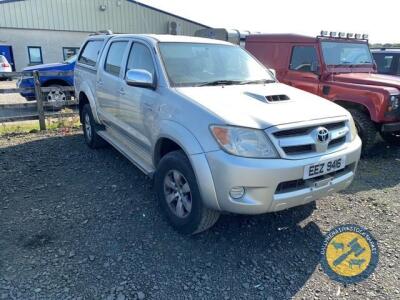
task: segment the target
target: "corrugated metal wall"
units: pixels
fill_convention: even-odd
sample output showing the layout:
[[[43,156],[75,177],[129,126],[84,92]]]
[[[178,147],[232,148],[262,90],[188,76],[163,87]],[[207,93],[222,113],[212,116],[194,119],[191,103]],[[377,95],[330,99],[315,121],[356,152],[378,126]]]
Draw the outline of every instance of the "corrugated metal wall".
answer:
[[[195,23],[155,10],[140,5],[127,0],[24,0],[22,1],[13,1],[0,4],[0,27],[13,28],[59,30],[92,32],[105,29],[110,29],[114,32],[119,33],[168,33],[168,21],[175,21],[181,24],[182,34],[187,35],[193,35],[196,30],[201,29],[205,27]],[[100,11],[100,5],[106,5],[106,11]]]

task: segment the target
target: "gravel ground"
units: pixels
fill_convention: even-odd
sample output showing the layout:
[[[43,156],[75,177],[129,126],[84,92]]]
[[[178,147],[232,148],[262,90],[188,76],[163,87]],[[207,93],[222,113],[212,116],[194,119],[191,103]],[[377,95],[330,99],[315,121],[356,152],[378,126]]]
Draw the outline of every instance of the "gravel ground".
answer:
[[[376,157],[361,162],[357,179],[346,192],[330,196],[317,202],[316,209],[311,205],[278,213],[255,216],[224,215],[211,230],[193,237],[180,236],[167,224],[156,203],[151,181],[114,149],[90,150],[84,145],[80,132],[35,134],[0,138],[0,299],[268,299],[400,299],[399,230],[400,148],[390,148],[382,143],[378,145]],[[332,281],[323,273],[319,264],[319,253],[324,234],[335,226],[352,222],[368,228],[378,241],[380,249],[380,262],[374,274],[364,282],[345,286]]]
[[[3,104],[25,103],[28,102],[23,97],[18,94],[14,93],[15,94],[0,94],[0,105]],[[3,89],[16,88],[16,80],[12,80],[14,81],[0,81],[0,90]]]

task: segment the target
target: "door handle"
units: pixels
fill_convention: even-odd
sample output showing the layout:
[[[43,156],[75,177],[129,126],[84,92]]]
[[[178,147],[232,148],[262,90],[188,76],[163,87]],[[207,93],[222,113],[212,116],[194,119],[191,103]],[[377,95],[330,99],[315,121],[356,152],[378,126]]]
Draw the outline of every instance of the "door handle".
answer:
[[[121,95],[125,95],[125,89],[124,88],[120,88],[119,91],[120,96]]]
[[[102,80],[97,80],[96,83],[98,86],[102,86],[103,84]]]

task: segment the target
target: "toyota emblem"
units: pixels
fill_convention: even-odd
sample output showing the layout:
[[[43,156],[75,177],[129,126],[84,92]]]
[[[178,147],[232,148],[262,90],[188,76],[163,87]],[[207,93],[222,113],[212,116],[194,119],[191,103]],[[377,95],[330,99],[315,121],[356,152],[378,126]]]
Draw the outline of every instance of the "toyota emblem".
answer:
[[[319,127],[317,130],[317,141],[320,143],[326,143],[329,139],[329,130],[324,127]]]

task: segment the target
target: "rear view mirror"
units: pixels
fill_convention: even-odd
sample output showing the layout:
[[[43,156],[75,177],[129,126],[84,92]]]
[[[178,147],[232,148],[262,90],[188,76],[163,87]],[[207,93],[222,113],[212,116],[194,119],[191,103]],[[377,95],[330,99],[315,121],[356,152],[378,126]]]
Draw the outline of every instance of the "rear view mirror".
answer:
[[[145,70],[141,69],[133,69],[127,71],[125,80],[128,85],[132,86],[155,89],[155,87],[153,75],[149,72]]]

